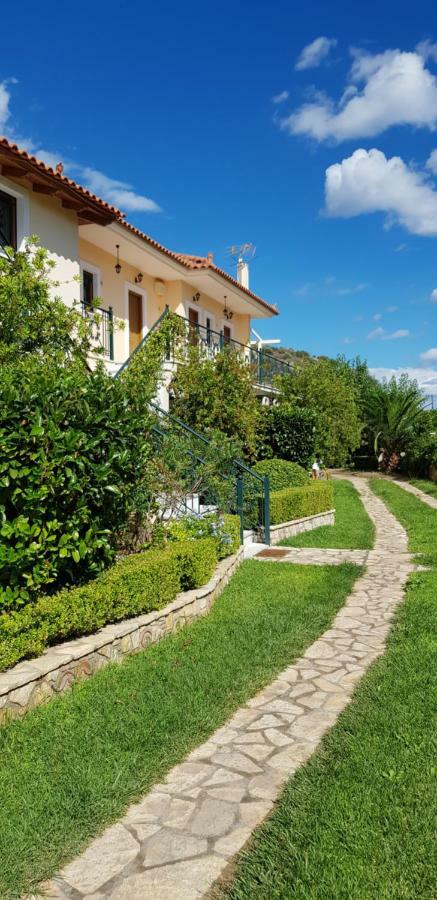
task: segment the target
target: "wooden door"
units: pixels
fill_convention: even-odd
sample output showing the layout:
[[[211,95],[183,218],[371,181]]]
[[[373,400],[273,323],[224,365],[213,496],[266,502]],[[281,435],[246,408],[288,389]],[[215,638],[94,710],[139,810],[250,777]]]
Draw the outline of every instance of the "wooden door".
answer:
[[[189,307],[188,313],[189,325],[189,340],[192,345],[196,345],[198,340],[199,332],[199,310]]]
[[[140,342],[142,338],[143,319],[142,310],[142,296],[131,291],[129,291],[128,300],[129,298],[129,352],[132,353],[133,351]]]

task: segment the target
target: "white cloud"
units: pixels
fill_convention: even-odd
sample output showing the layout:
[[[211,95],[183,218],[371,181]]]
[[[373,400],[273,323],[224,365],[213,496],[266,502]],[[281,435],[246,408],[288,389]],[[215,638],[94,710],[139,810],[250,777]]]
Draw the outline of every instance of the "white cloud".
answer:
[[[430,295],[430,302],[434,304],[437,304],[437,289],[433,289]]]
[[[289,93],[287,90],[283,90],[283,91],[275,95],[271,98],[272,103],[276,104],[280,104],[286,101],[289,97]]]
[[[319,95],[314,101],[305,104],[280,122],[281,127],[291,134],[303,134],[320,141],[339,141],[359,137],[368,137],[379,134],[394,125],[406,124],[434,129],[437,123],[437,78],[426,68],[424,56],[419,53],[391,50],[374,55],[355,50],[353,63],[349,75],[349,80],[338,103],[326,95]]]
[[[369,332],[367,336],[367,340],[372,340],[376,339],[381,338],[386,335],[385,329],[382,327],[377,327]]]
[[[424,236],[437,235],[437,192],[427,179],[425,174],[408,167],[400,157],[387,158],[379,149],[366,150],[358,149],[349,157],[327,168],[325,184],[326,214],[330,216],[347,218],[366,213],[383,212],[387,214],[386,223],[387,227],[396,222],[405,227],[409,232]]]
[[[437,369],[429,368],[408,367],[404,368],[390,368],[379,367],[370,369],[370,373],[379,380],[388,379],[393,377],[399,378],[402,374],[406,374],[411,378],[416,380],[425,394],[430,395],[437,395]]]
[[[305,70],[311,68],[318,67],[323,60],[327,58],[330,52],[337,44],[337,40],[321,36],[303,48],[295,65],[295,70]]]
[[[79,177],[84,183],[87,188],[97,195],[103,196],[106,200],[125,211],[144,212],[159,212],[160,208],[153,200],[132,190],[132,186],[128,183],[115,179],[109,177],[98,170],[88,167],[67,163],[65,167],[66,172],[77,171]]]
[[[430,348],[430,349],[424,352],[420,355],[421,360],[424,362],[437,362],[437,348]]]
[[[402,252],[407,249],[407,244],[405,243],[401,243],[396,247],[394,252]]]
[[[417,44],[416,51],[424,60],[431,59],[436,62],[437,60],[437,43],[432,43],[428,40],[425,40]]]
[[[62,160],[64,167],[64,173],[77,180],[92,192],[102,197],[108,202],[126,212],[160,212],[160,207],[153,200],[133,190],[132,184],[112,178],[91,167],[85,166],[68,159],[62,159],[62,154],[40,148],[34,140],[17,135],[11,121],[10,103],[11,95],[9,85],[18,83],[12,78],[0,82],[0,129],[8,138],[17,142],[24,149],[33,154],[53,168]]]
[[[409,337],[410,335],[410,331],[406,329],[399,329],[389,334],[383,327],[380,326],[368,332],[367,339],[371,341],[377,339],[386,340],[396,340]]]
[[[11,78],[0,81],[0,133],[6,133],[8,126],[8,121],[10,117],[10,104],[11,94],[8,85],[17,83],[16,79]]]
[[[434,149],[431,153],[426,162],[426,166],[433,174],[437,174],[437,150]]]
[[[398,312],[399,307],[395,305],[391,305],[386,308],[386,312],[391,313],[395,313],[397,310]]]
[[[381,313],[378,313],[374,314],[373,317],[372,317],[374,321],[378,321],[382,319],[382,315]]]
[[[356,285],[345,287],[335,289],[333,293],[338,296],[344,296],[358,294],[362,292],[367,289],[369,285],[366,283],[359,283]]]

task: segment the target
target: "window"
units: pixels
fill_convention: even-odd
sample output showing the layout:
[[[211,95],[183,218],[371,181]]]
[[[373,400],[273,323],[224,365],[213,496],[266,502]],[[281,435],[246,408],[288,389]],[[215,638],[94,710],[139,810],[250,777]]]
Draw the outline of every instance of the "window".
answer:
[[[83,283],[83,302],[85,306],[93,307],[94,297],[94,274],[89,271],[84,269],[82,273]]]
[[[231,340],[231,330],[230,326],[224,325],[223,330],[224,343],[226,344],[230,344]]]
[[[0,190],[0,247],[10,247],[17,248],[16,209],[16,198]]]

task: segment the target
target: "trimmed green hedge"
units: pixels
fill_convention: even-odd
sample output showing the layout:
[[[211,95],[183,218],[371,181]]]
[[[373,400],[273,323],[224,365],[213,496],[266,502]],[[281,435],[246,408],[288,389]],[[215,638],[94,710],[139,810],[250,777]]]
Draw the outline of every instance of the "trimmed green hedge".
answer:
[[[218,560],[217,545],[213,537],[171,543],[159,550],[151,550],[125,558],[84,586],[63,590],[51,596],[46,595],[19,611],[0,615],[0,671],[10,667],[22,659],[40,655],[49,645],[68,639],[92,633],[107,624],[162,608],[174,599],[179,591],[198,587],[206,583],[212,575]]]
[[[206,537],[212,537],[216,542],[218,559],[222,559],[235,553],[240,545],[240,516],[228,514],[220,515],[212,514],[200,518],[189,515],[174,521],[169,527],[169,536],[172,541],[178,541],[195,540]]]
[[[225,514],[223,517],[224,522],[223,531],[226,536],[226,542],[222,539],[219,545],[218,552],[219,559],[222,559],[237,552],[240,546],[240,519],[238,515]]]
[[[270,483],[270,490],[275,491],[290,487],[301,486],[308,484],[309,480],[309,473],[301,466],[297,463],[281,459],[265,459],[256,463],[252,468],[260,475],[268,475]]]
[[[271,525],[275,525],[327,511],[334,508],[333,487],[330,482],[315,482],[303,487],[288,488],[278,491],[273,491],[270,496]]]

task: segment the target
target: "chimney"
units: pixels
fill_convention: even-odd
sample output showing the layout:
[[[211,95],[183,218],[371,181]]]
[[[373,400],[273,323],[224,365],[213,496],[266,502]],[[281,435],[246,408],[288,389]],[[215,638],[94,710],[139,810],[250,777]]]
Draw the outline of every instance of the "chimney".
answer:
[[[249,289],[249,267],[247,262],[241,257],[239,257],[237,263],[237,280],[242,287]]]

